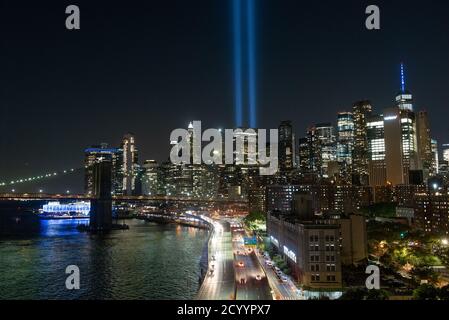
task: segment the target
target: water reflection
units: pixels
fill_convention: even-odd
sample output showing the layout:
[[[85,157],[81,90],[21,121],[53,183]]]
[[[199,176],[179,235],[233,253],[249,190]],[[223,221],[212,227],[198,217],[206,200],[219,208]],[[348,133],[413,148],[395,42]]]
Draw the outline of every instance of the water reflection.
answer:
[[[199,263],[203,249],[207,239],[207,231],[174,225],[161,225],[135,220],[129,220],[130,229],[125,231],[116,231],[106,235],[90,235],[76,231],[76,225],[86,221],[74,220],[41,220],[39,234],[0,240],[0,298],[7,299],[72,299],[76,298],[89,299],[192,299],[198,290]],[[65,290],[65,268],[72,264],[77,265],[81,272],[81,290]]]

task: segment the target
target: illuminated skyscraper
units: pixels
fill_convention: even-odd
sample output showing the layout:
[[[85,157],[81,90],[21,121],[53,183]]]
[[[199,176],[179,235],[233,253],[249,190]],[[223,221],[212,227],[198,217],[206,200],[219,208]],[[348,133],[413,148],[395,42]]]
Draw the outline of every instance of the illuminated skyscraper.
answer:
[[[310,146],[308,137],[303,137],[305,138],[300,138],[298,142],[299,165],[299,169],[302,174],[309,173],[310,173],[311,155]]]
[[[142,181],[142,193],[145,195],[156,195],[160,193],[160,172],[158,163],[154,160],[146,160],[143,165],[144,175]]]
[[[396,185],[405,184],[407,181],[405,174],[405,170],[403,162],[404,159],[403,154],[403,136],[402,127],[401,110],[396,107],[385,109],[384,114],[385,150],[386,177],[389,184]]]
[[[323,123],[315,125],[315,132],[320,151],[321,161],[321,171],[320,173],[322,177],[330,177],[329,167],[330,169],[330,163],[333,162],[335,163],[337,159],[336,140],[334,129],[331,123]]]
[[[442,145],[443,149],[443,160],[449,162],[449,144],[444,144]]]
[[[193,165],[192,172],[192,196],[196,198],[209,199],[214,199],[218,196],[219,182],[219,169],[217,165],[210,165],[203,164],[199,165]]]
[[[117,195],[122,194],[122,150],[118,148],[109,148],[107,144],[103,142],[103,144],[97,146],[93,146],[85,149],[85,158],[84,162],[85,170],[85,177],[84,186],[85,194],[89,195],[93,195],[94,189],[94,164],[103,161],[107,161],[111,162],[111,177],[112,181],[111,188],[112,193]]]
[[[405,68],[403,63],[402,62],[400,66],[401,80],[401,84],[400,91],[397,95],[396,98],[396,105],[400,108],[398,109],[404,110],[413,111],[413,97],[411,93],[410,92],[406,90],[405,73]]]
[[[402,136],[402,147],[404,170],[404,174],[408,177],[408,170],[415,170],[419,168],[418,150],[417,143],[416,117],[414,112],[410,111],[411,110],[400,109],[400,116]]]
[[[369,148],[369,160],[374,161],[385,160],[385,147],[384,124],[384,119],[383,115],[372,115],[367,122],[368,150]]]
[[[337,160],[340,166],[341,174],[345,180],[350,181],[350,176],[352,168],[352,154],[354,142],[354,121],[352,112],[340,112],[337,116]]]
[[[367,134],[367,119],[372,111],[372,104],[367,100],[355,102],[353,106],[354,130],[354,135],[353,160],[353,183],[357,184],[368,185],[368,160],[369,156]]]
[[[432,151],[431,134],[429,122],[428,115],[426,111],[420,111],[417,115],[417,132],[418,152],[418,156],[420,163],[420,165],[423,170],[424,178],[435,175],[437,173],[432,169],[432,165],[434,161],[434,157]]]
[[[126,195],[130,195],[134,194],[136,186],[136,181],[138,170],[138,151],[135,145],[135,138],[133,134],[128,133],[123,138],[121,147],[123,154],[122,172],[123,176],[123,193]]]
[[[370,186],[374,187],[379,186],[384,186],[387,180],[386,175],[385,150],[385,140],[384,123],[384,119],[383,115],[373,115],[368,118],[367,123],[367,136],[368,140],[369,160],[369,182]]]
[[[295,156],[295,140],[292,126],[291,121],[282,121],[279,127],[279,152],[278,150],[280,172],[286,172],[292,170],[294,166]]]
[[[400,76],[401,74],[401,82],[400,91],[396,97],[396,105],[399,110],[399,115],[401,126],[402,138],[402,151],[403,161],[404,183],[408,183],[409,179],[409,170],[418,170],[420,166],[418,152],[417,132],[416,125],[416,116],[413,110],[413,98],[411,93],[406,90],[406,86],[404,64],[401,63]]]
[[[438,175],[439,172],[439,159],[438,148],[438,144],[437,140],[433,139],[431,139],[431,146],[433,157],[433,159],[431,167],[431,171]]]
[[[307,151],[305,148],[303,153],[307,153],[308,157],[307,162],[307,169],[306,173],[310,173],[318,176],[321,175],[322,162],[321,151],[321,145],[317,133],[316,128],[317,127],[313,126],[308,129],[307,134]],[[300,161],[303,162],[303,160]]]
[[[329,177],[329,172],[330,164],[337,164],[337,153],[336,138],[334,132],[334,127],[329,123],[321,123],[309,128],[307,132],[307,140],[300,139],[299,153],[300,155],[300,168],[302,173],[312,173],[319,177]]]

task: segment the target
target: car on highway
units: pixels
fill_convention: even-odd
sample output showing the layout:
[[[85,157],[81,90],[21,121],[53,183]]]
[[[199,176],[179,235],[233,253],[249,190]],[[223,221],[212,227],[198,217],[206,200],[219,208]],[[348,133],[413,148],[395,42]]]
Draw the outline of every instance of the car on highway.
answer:
[[[286,282],[288,282],[288,278],[284,276],[282,276],[280,277],[281,281],[285,283]]]
[[[244,267],[245,265],[243,261],[240,261],[236,264],[240,267]]]
[[[256,275],[255,279],[259,281],[262,279],[261,275],[257,274],[259,275]]]
[[[272,266],[273,266],[273,262],[269,260],[268,259],[265,263],[267,264],[265,265]]]

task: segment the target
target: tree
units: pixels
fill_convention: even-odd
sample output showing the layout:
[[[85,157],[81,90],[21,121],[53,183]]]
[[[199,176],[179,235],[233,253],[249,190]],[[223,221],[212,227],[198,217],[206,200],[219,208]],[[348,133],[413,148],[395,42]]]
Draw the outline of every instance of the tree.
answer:
[[[411,274],[417,281],[420,280],[427,280],[433,283],[436,283],[438,279],[438,276],[435,271],[428,267],[416,267],[416,266],[411,270]]]
[[[364,300],[366,293],[367,290],[363,288],[348,288],[350,289],[346,290],[340,298],[340,300]]]
[[[439,290],[439,298],[442,300],[449,300],[449,285],[447,285],[443,287]]]
[[[438,298],[438,289],[433,286],[434,285],[427,284],[423,284],[414,290],[413,294],[413,298],[416,300],[437,300]]]
[[[366,296],[366,300],[388,300],[389,298],[389,294],[387,291],[380,289],[381,290],[376,290],[372,289],[374,290],[369,290],[367,295]]]
[[[389,298],[389,293],[386,291],[381,289],[379,290],[368,290],[365,288],[350,288],[342,295],[340,299],[343,300],[388,300]]]
[[[254,222],[259,221],[263,222],[266,221],[266,217],[264,213],[255,211],[250,213],[244,218],[244,220],[246,223],[250,223]]]
[[[373,217],[383,217],[390,218],[395,217],[396,213],[395,214],[396,204],[394,203],[378,203],[365,207],[361,207],[361,212],[365,214],[366,215]]]

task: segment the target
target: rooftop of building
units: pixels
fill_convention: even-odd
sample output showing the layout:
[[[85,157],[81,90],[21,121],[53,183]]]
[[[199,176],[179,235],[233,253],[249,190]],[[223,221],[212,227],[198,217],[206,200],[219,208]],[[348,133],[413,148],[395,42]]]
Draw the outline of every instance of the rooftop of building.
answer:
[[[313,220],[302,220],[298,218],[298,217],[291,213],[287,214],[280,212],[274,211],[268,214],[278,220],[283,221],[295,225],[301,226],[307,229],[315,229],[313,228],[322,229],[333,229],[338,228],[338,224],[329,222],[334,219],[317,218]]]

